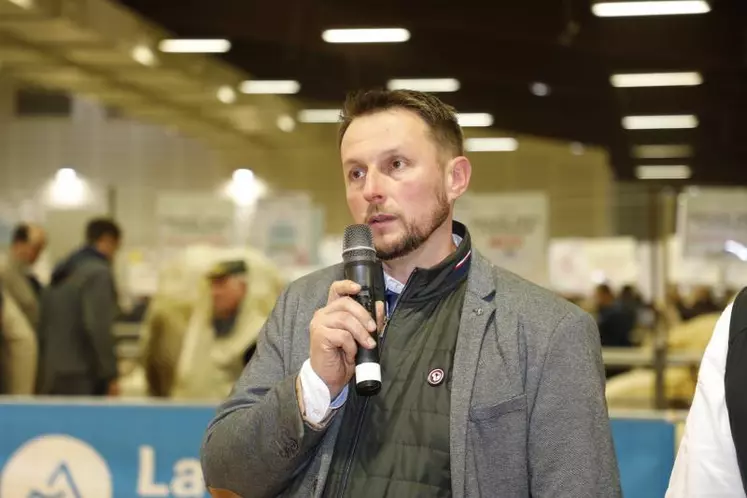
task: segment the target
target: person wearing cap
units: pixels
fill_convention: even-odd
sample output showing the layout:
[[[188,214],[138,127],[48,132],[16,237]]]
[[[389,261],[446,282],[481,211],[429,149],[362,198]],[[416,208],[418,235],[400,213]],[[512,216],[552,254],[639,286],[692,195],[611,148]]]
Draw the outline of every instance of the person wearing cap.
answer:
[[[248,254],[245,259],[222,261],[213,266],[207,273],[205,282],[186,329],[178,362],[171,397],[177,399],[221,400],[228,396],[232,387],[253,353],[258,334],[285,282],[270,263]]]

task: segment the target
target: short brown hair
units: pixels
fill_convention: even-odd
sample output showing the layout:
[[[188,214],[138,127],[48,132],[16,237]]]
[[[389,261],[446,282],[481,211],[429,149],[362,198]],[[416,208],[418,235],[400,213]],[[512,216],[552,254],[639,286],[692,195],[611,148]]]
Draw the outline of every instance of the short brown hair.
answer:
[[[338,140],[338,148],[348,128],[354,119],[389,109],[400,108],[415,112],[429,127],[437,146],[452,154],[454,157],[463,155],[464,151],[462,130],[459,124],[455,109],[431,94],[410,90],[388,90],[377,89],[356,91],[348,94],[342,109]]]

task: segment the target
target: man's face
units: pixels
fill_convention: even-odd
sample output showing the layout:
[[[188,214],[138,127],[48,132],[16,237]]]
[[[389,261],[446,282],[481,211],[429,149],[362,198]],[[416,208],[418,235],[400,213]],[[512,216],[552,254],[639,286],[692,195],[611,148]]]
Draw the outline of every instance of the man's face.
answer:
[[[366,223],[371,227],[378,256],[384,260],[392,260],[406,255],[419,247],[449,218],[452,202],[456,197],[448,190],[447,173],[443,152],[437,147],[426,123],[416,113],[403,109],[392,109],[357,118],[349,125],[341,144],[341,156],[345,178],[347,203],[355,223]]]
[[[614,300],[614,296],[607,290],[603,288],[595,288],[594,299],[595,305],[598,307],[604,307],[612,304]]]
[[[210,283],[214,317],[224,318],[229,316],[237,311],[246,294],[247,286],[245,280],[236,276],[226,276],[212,279]]]
[[[110,235],[104,235],[97,244],[97,247],[101,253],[105,255],[108,259],[113,261],[116,255],[120,248],[121,244],[121,239],[117,237]]]
[[[34,265],[36,263],[46,247],[46,238],[44,233],[40,228],[32,227],[29,231],[29,237],[27,242],[17,242],[16,251],[17,258],[30,266]]]

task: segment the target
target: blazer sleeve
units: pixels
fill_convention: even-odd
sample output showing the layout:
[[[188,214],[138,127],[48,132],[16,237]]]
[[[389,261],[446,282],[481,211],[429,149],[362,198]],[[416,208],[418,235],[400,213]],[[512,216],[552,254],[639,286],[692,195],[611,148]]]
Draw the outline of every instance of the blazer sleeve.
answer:
[[[309,461],[314,449],[323,438],[326,428],[315,428],[303,421],[296,394],[297,371],[287,376],[285,370],[284,345],[294,333],[294,317],[297,305],[292,305],[289,296],[291,285],[280,297],[260,333],[256,351],[234,388],[231,397],[221,405],[214,420],[210,423],[201,449],[201,460],[206,484],[214,496],[229,496],[234,493],[244,498],[279,496],[291,483],[298,470]]]
[[[572,310],[561,320],[553,333],[545,357],[529,424],[529,455],[531,495],[535,497],[572,498],[617,498],[622,497],[616,457],[614,450],[605,396],[605,378],[599,334],[596,324],[588,314]]]

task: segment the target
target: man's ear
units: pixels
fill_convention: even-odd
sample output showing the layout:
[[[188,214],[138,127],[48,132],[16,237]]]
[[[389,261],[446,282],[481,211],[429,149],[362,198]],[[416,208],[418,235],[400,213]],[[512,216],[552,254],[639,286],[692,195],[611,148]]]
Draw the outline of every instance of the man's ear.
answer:
[[[446,191],[450,202],[453,202],[464,194],[468,187],[470,182],[472,169],[471,164],[467,158],[462,155],[451,160],[447,166],[446,177]]]

